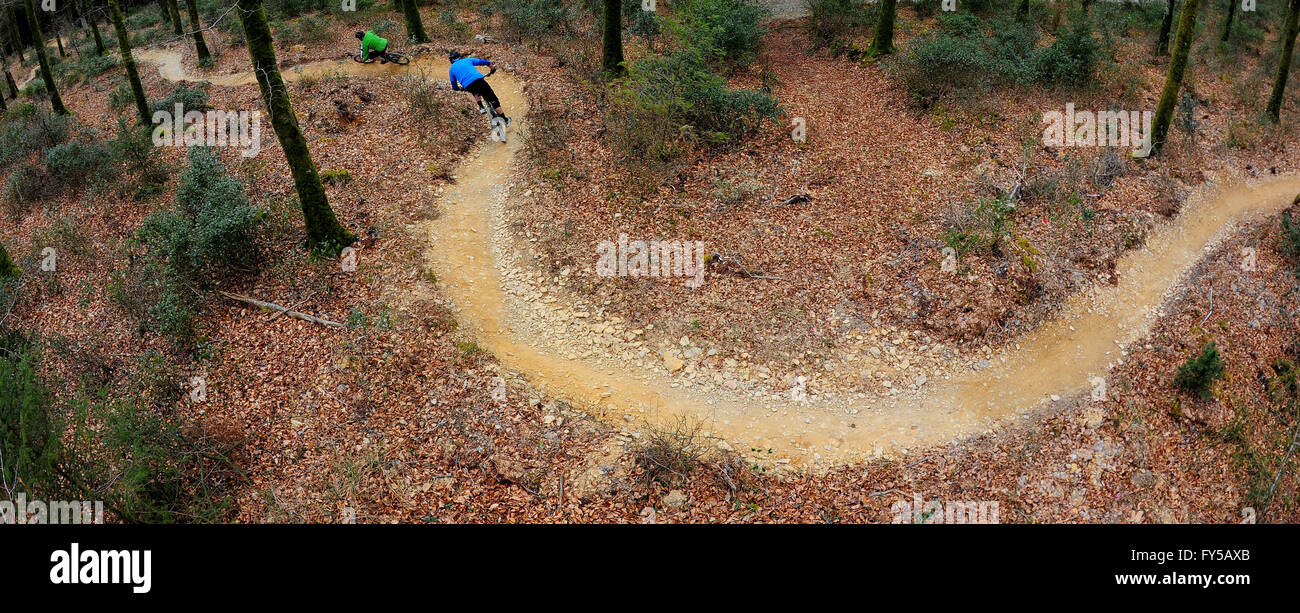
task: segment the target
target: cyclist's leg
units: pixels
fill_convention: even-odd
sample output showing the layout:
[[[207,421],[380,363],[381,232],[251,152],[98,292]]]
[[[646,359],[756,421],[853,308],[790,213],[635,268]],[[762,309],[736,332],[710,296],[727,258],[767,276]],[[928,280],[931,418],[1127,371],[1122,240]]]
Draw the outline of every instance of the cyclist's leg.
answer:
[[[501,109],[501,103],[490,84],[486,83],[486,79],[480,79],[471,84],[474,85],[481,83],[480,92],[497,114],[509,121],[509,118],[505,116]]]

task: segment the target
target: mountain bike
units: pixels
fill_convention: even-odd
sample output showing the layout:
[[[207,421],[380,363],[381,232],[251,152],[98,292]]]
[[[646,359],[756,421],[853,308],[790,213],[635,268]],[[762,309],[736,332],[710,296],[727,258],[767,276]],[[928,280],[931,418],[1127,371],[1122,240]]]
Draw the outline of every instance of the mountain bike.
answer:
[[[400,66],[404,66],[410,63],[410,57],[404,53],[391,51],[386,51],[382,53],[389,62]],[[366,64],[373,63],[379,55],[375,55],[366,60],[361,60],[361,53],[351,54],[352,59],[357,62]]]

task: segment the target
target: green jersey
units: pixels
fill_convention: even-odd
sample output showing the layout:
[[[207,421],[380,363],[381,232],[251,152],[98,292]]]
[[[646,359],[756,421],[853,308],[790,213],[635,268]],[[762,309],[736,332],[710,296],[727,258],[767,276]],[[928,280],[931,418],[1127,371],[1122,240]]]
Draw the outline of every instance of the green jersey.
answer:
[[[372,54],[386,51],[388,43],[387,39],[381,38],[372,31],[366,31],[361,41],[361,59],[364,61],[369,60]]]

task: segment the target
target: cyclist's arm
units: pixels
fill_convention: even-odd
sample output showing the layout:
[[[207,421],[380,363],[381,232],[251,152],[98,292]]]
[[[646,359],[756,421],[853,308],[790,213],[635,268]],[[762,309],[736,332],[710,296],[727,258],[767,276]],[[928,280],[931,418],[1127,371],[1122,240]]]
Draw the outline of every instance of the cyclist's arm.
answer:
[[[453,91],[459,91],[460,87],[458,82],[454,74],[449,69],[449,78],[451,85]]]
[[[361,61],[365,61],[369,59],[368,50],[363,40],[361,44]]]

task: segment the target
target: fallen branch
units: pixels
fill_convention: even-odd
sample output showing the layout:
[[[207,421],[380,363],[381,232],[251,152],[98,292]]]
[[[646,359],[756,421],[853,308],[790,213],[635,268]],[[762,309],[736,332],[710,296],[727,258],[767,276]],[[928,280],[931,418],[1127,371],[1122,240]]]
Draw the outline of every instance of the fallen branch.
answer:
[[[324,319],[307,314],[292,310],[286,307],[273,303],[257,300],[249,297],[222,291],[218,292],[231,299],[254,305],[264,309],[276,311],[294,318],[329,327],[337,327],[342,328],[346,327],[344,324]]]

